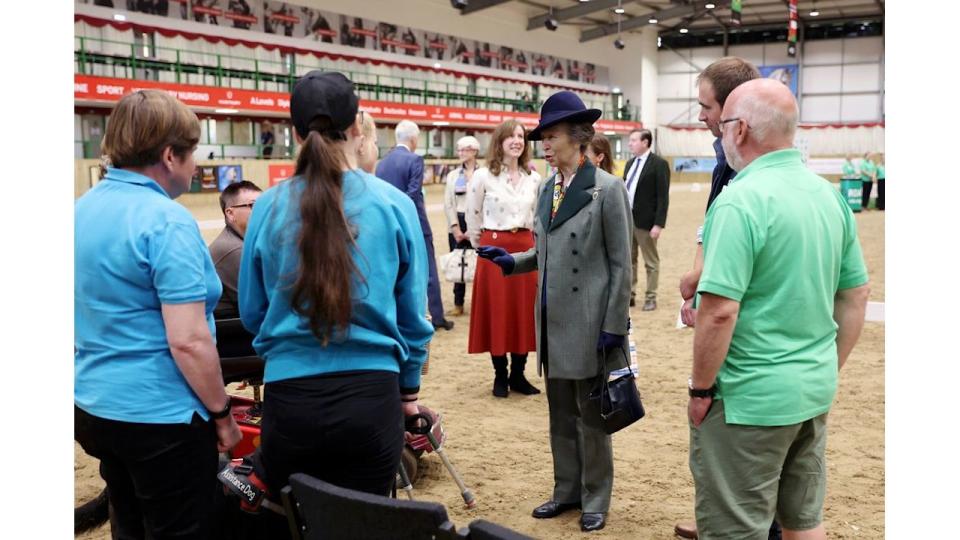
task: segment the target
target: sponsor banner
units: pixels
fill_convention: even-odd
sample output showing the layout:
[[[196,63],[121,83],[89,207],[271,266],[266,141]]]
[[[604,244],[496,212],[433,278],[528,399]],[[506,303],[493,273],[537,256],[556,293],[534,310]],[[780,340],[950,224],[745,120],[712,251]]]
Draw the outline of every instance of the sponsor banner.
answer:
[[[126,2],[126,10],[267,34],[279,35],[390,53],[402,56],[414,56],[436,60],[485,67],[510,72],[529,74],[594,84],[606,84],[609,80],[608,68],[524,50],[359,17],[355,17],[274,0],[174,0],[167,2]],[[79,4],[96,2],[96,0],[74,0]],[[121,3],[116,1],[116,10],[122,10]]]
[[[675,172],[692,173],[711,173],[718,163],[715,157],[675,157],[673,163]]]
[[[292,161],[280,164],[272,164],[268,165],[269,187],[272,187],[278,183],[293,176],[295,172],[295,165]]]
[[[775,79],[779,80],[788,86],[793,94],[797,96],[798,88],[798,64],[790,64],[788,65],[782,65],[760,66],[758,68],[762,77]]]
[[[79,101],[117,102],[125,95],[140,89],[156,89],[165,91],[189,106],[212,108],[226,108],[244,112],[267,112],[289,114],[289,94],[285,93],[186,85],[170,83],[75,75],[74,98]],[[484,127],[493,127],[508,119],[516,119],[529,129],[538,125],[539,115],[534,113],[510,112],[442,106],[408,104],[369,100],[361,100],[360,108],[374,116],[378,120],[398,120],[408,119],[418,123],[423,127],[453,125]],[[625,133],[642,126],[639,122],[600,120],[593,125],[598,132],[611,131]]]

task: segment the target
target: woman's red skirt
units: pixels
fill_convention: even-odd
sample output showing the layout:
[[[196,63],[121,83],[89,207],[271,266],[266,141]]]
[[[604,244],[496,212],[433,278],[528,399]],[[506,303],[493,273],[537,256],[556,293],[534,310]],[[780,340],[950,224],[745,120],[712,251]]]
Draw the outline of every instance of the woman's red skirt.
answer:
[[[498,265],[479,257],[473,283],[468,349],[470,354],[488,352],[495,357],[511,353],[527,353],[536,350],[535,323],[537,272],[531,272],[505,277]],[[524,252],[535,246],[531,230],[518,230],[517,232],[503,231],[484,231],[480,238],[480,245],[500,247],[511,253]]]

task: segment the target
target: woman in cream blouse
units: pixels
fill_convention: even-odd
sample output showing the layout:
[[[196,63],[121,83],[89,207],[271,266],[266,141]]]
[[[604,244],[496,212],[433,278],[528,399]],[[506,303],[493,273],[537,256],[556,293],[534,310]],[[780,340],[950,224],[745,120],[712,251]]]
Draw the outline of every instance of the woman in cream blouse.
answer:
[[[542,180],[537,172],[529,172],[530,152],[523,126],[515,120],[509,120],[497,126],[491,139],[486,158],[487,166],[476,171],[469,185],[466,204],[467,235],[474,248],[480,245],[500,247],[512,253],[526,251],[534,246],[532,230],[536,203]],[[510,389],[525,395],[541,393],[523,376],[528,352],[536,350],[534,314],[537,283],[536,273],[505,277],[496,265],[485,259],[478,259],[473,291],[468,353],[491,353],[495,373],[493,395],[506,398]],[[512,357],[508,376],[507,353]]]
[[[448,226],[448,241],[451,251],[458,248],[471,248],[471,243],[467,236],[467,228],[465,215],[467,194],[468,187],[478,166],[477,159],[480,148],[479,140],[472,136],[464,136],[457,141],[457,152],[462,164],[448,173],[445,182],[444,209]],[[447,314],[454,316],[463,315],[466,283],[454,283],[454,309]]]

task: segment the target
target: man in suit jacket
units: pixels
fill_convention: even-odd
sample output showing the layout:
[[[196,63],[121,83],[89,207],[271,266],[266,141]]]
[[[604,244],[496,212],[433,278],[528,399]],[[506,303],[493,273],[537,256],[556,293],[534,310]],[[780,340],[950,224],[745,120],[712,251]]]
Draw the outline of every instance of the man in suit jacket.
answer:
[[[657,247],[657,240],[665,226],[669,201],[670,168],[668,162],[651,151],[652,133],[644,128],[630,132],[628,145],[634,156],[626,163],[624,177],[632,211],[634,225],[632,247],[633,270],[630,306],[635,306],[638,259],[638,247],[643,256],[647,282],[643,311],[650,311],[656,309],[656,304],[660,262]]]
[[[428,254],[429,275],[428,286],[428,305],[434,328],[453,329],[454,322],[446,320],[442,303],[431,228],[426,215],[422,186],[424,171],[424,159],[414,153],[417,147],[419,132],[418,126],[413,121],[405,120],[396,125],[395,134],[397,144],[379,163],[376,168],[376,176],[388,182],[408,195],[416,206]]]
[[[629,313],[627,293],[631,276],[629,246],[631,227],[627,194],[622,180],[595,167],[583,154],[594,134],[593,125],[602,111],[587,108],[574,93],[565,90],[551,96],[542,107],[540,125],[530,133],[529,140],[542,140],[545,158],[559,172],[545,182],[539,195],[534,221],[535,246],[524,253],[509,254],[500,247],[481,246],[477,254],[499,265],[508,276],[538,270],[538,308],[535,314],[538,366],[545,372],[555,481],[552,498],[533,510],[533,518],[548,519],[574,509],[581,509],[580,527],[585,532],[604,528],[609,508],[613,481],[612,438],[603,430],[597,402],[586,398],[602,379],[601,362],[609,371],[628,366],[625,339],[628,330]]]

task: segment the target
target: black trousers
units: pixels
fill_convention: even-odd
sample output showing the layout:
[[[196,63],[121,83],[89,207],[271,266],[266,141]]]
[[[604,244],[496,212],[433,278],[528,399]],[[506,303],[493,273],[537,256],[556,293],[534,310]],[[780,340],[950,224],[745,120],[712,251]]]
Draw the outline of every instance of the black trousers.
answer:
[[[466,283],[455,283],[453,287],[455,303],[456,306],[463,306],[465,301]],[[460,242],[456,242],[452,233],[448,233],[448,243],[451,251],[458,248],[470,248],[473,246],[467,238]],[[457,213],[460,230],[465,233],[467,229],[464,213]]]
[[[877,187],[878,191],[876,207],[879,210],[884,210],[885,206],[885,179],[880,177],[877,181]]]
[[[216,478],[218,464],[217,439],[214,425],[195,414],[190,424],[154,424],[122,422],[93,416],[75,406],[75,439],[88,454],[100,460],[100,472],[109,490],[111,534],[113,539],[208,539],[217,536],[215,512],[219,484]]]
[[[398,470],[404,441],[404,432],[397,373],[382,371],[355,371],[272,382],[265,385],[261,456],[269,490],[276,498],[292,473],[302,472],[341,487],[381,495],[388,495]]]
[[[867,210],[869,205],[871,195],[873,186],[873,181],[862,181],[862,206],[863,210]]]

